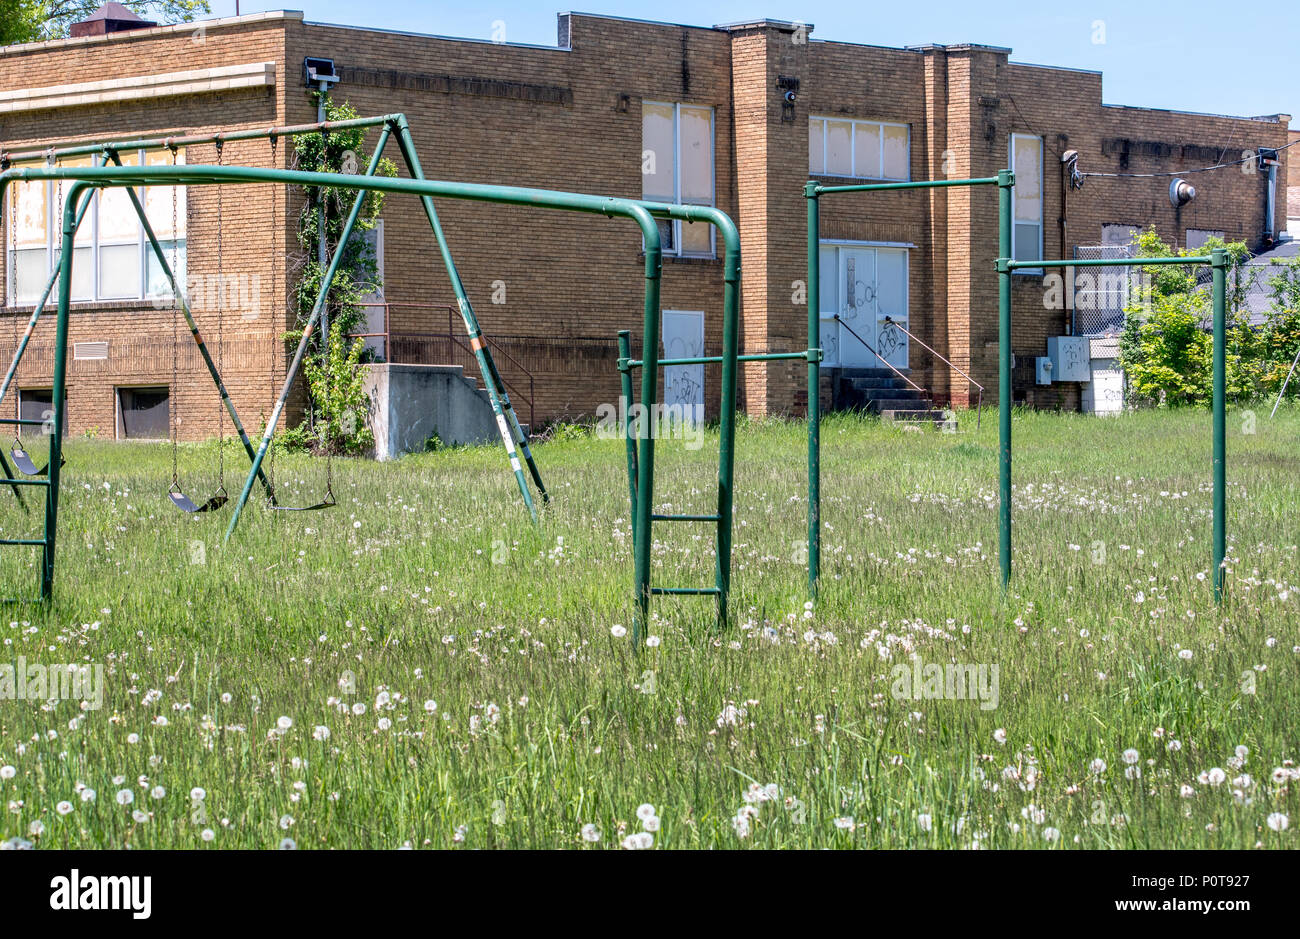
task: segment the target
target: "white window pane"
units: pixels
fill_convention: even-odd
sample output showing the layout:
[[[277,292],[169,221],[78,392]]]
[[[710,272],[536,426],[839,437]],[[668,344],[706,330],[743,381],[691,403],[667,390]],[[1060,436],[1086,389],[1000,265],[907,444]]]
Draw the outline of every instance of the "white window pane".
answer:
[[[881,157],[880,153],[881,141],[880,135],[881,131],[880,125],[872,123],[856,123],[854,127],[854,175],[864,178],[881,178]]]
[[[1042,191],[1041,168],[1042,144],[1038,138],[1026,137],[1017,137],[1013,139],[1014,149],[1014,160],[1013,169],[1015,173],[1014,194],[1015,218],[1018,221],[1042,222]]]
[[[173,230],[173,214],[176,220],[176,227],[181,238],[186,236],[186,191],[184,187],[147,187],[143,200],[148,220],[159,240],[169,240],[177,235]],[[149,166],[172,166],[171,151],[146,151],[145,164]],[[176,155],[176,166],[185,165],[185,155],[182,149]],[[175,197],[175,206],[173,206],[173,193]]]
[[[826,157],[826,172],[831,175],[852,176],[851,142],[851,121],[827,121]]]
[[[705,107],[680,106],[679,110],[680,118],[680,144],[681,200],[686,203],[713,204],[713,182],[712,109]]]
[[[109,187],[100,192],[98,210],[98,237],[101,244],[138,243],[141,236],[139,218],[134,208],[128,189],[120,187]],[[136,153],[122,153],[121,159],[124,166],[136,166],[140,162]]]
[[[675,189],[674,166],[675,161],[674,108],[672,104],[663,104],[643,101],[643,131],[642,164],[643,186],[642,199],[675,202]]]
[[[10,188],[17,210],[16,240],[18,249],[44,247],[47,242],[47,192],[45,180],[37,181],[21,181],[12,183]],[[14,164],[13,169],[29,168],[43,164]],[[7,217],[5,221],[6,229],[12,221],[12,217]],[[10,246],[12,247],[14,233],[11,233]]]
[[[119,245],[115,246],[101,245],[99,252],[100,266],[100,298],[107,299],[140,298],[139,245]]]
[[[682,249],[683,254],[711,256],[713,252],[712,239],[712,232],[713,226],[702,222],[689,223],[679,222],[679,228],[681,233]]]
[[[825,170],[824,131],[824,120],[817,118],[811,118],[809,122],[809,174],[823,174]]]
[[[72,280],[71,301],[87,301],[95,299],[95,274],[93,250],[90,246],[74,248],[72,271]],[[55,288],[51,292],[51,303],[56,302],[58,298],[58,285],[56,280]]]
[[[883,178],[905,180],[910,179],[910,163],[908,137],[908,128],[904,126],[895,126],[885,125],[883,129]]]
[[[1021,261],[1034,261],[1042,259],[1040,248],[1040,238],[1041,226],[1036,223],[1030,223],[1016,222],[1014,226],[1014,259]]]
[[[822,245],[819,249],[819,311],[828,314],[838,312],[838,254],[836,248]]]
[[[61,240],[62,212],[66,206],[66,199],[74,182],[68,180],[60,180],[54,184],[55,205],[51,206],[56,216],[52,219],[56,251]],[[94,231],[89,210],[74,237],[74,244],[88,246],[93,245]],[[94,166],[94,159],[90,156],[60,159],[56,165],[59,169],[86,168]]]
[[[172,292],[163,268],[152,249],[146,246],[147,276],[147,298],[164,297],[171,298]],[[175,271],[177,283],[184,286],[186,275],[186,242],[183,240],[178,243],[160,240],[167,263]]]
[[[22,304],[34,304],[39,298],[49,275],[46,249],[41,247],[20,250],[10,253],[10,269],[12,279],[9,287],[10,295],[14,297],[14,302]]]

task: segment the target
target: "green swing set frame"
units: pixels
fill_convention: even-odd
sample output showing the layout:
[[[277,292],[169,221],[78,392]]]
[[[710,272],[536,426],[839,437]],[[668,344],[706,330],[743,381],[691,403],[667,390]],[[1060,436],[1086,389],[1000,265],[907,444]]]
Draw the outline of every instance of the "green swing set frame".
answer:
[[[520,452],[543,503],[550,499],[459,276],[433,202],[434,197],[561,210],[630,220],[638,226],[644,243],[645,333],[651,351],[644,388],[654,395],[654,353],[659,327],[659,282],[663,259],[657,218],[709,223],[720,231],[726,248],[724,314],[733,349],[738,329],[739,233],[727,214],[709,207],[653,203],[580,193],[425,179],[405,115],[392,114],[379,117],[198,136],[167,137],[0,154],[5,167],[16,159],[101,153],[115,165],[86,168],[7,168],[0,171],[0,206],[12,180],[58,180],[71,182],[60,221],[61,245],[57,262],[19,344],[0,393],[2,401],[51,292],[59,286],[54,358],[52,422],[0,418],[0,424],[46,426],[50,431],[48,474],[44,479],[16,479],[0,454],[1,486],[46,488],[44,535],[39,539],[0,539],[0,544],[41,546],[40,600],[52,597],[63,432],[66,426],[65,378],[73,240],[95,189],[127,187],[134,207],[250,460],[250,468],[224,539],[232,537],[255,483],[260,481],[272,501],[275,494],[261,467],[343,256],[338,250],[331,260],[262,439],[254,450],[160,245],[132,187],[269,183],[350,190],[359,192],[339,239],[344,245],[354,230],[365,191],[418,196],[433,232],[491,401],[499,430],[523,500],[534,523],[538,512],[520,461]],[[190,145],[329,132],[333,129],[379,126],[380,135],[365,174],[354,175],[233,166],[122,166],[116,153],[131,148],[173,148]],[[395,137],[410,176],[406,179],[374,176],[389,137]],[[720,491],[726,494],[725,528],[728,555],[730,539],[730,466],[720,468]],[[653,463],[653,439],[643,442],[648,492]],[[732,392],[726,399],[734,402],[735,351],[728,358]],[[724,418],[728,440],[734,433],[734,408],[727,409],[731,416]]]

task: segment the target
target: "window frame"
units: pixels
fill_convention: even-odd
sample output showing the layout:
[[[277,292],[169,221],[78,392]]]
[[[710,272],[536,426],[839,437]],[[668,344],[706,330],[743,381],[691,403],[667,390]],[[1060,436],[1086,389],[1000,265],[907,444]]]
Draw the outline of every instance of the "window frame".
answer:
[[[876,180],[888,182],[911,182],[911,123],[861,119],[836,116],[809,114],[810,136],[813,121],[820,121],[822,126],[822,166],[818,170],[811,165],[811,150],[809,157],[809,175],[849,179]],[[849,123],[850,174],[833,173],[827,170],[828,122]],[[857,126],[873,126],[877,128],[880,145],[878,154],[880,175],[858,174],[857,169]],[[903,128],[906,132],[905,177],[885,176],[884,132],[885,127]]]
[[[1045,258],[1045,151],[1046,147],[1044,138],[1033,134],[1013,132],[1009,136],[1008,167],[1014,174],[1016,158],[1016,141],[1022,139],[1035,141],[1038,145],[1039,164],[1038,169],[1039,186],[1038,209],[1038,250],[1037,259],[1041,261]],[[1017,246],[1016,229],[1018,224],[1031,224],[1027,222],[1018,222],[1014,215],[1014,201],[1016,197],[1013,184],[1012,198],[1011,243],[1011,258],[1017,258]],[[1037,268],[1016,268],[1012,274],[1043,276],[1046,271],[1043,267]]]
[[[136,303],[173,298],[170,289],[153,296],[149,291],[149,274],[152,249],[142,223],[136,217],[136,263],[137,289],[134,295],[106,297],[101,275],[101,248],[128,247],[131,241],[115,241],[110,244],[101,244],[101,209],[104,190],[96,190],[91,197],[91,201],[78,232],[89,232],[86,244],[74,244],[74,251],[89,249],[89,259],[83,262],[91,267],[91,296],[73,294],[69,302],[74,304]],[[58,216],[59,204],[62,200],[61,188],[72,185],[66,180],[41,179],[45,212],[43,279],[47,279],[54,270],[54,260],[61,247],[62,218]],[[34,307],[40,288],[27,299],[20,299],[16,292],[15,273],[16,263],[12,213],[7,213],[0,226],[3,239],[6,302],[11,308]],[[174,230],[169,238],[158,238],[165,251],[176,241],[177,278],[183,285],[188,266],[188,224],[185,237],[180,239]],[[129,201],[126,188],[133,189],[147,211],[147,185],[113,188]],[[137,162],[131,165],[144,166],[149,153],[164,152],[154,148],[136,148],[131,151]],[[107,166],[102,154],[91,158],[91,167]],[[188,188],[180,185],[181,197],[188,211]],[[56,165],[51,158],[27,162],[34,164]],[[57,302],[57,282],[47,302]],[[178,164],[183,165],[185,151],[182,147],[178,152]]]
[[[169,384],[126,384],[118,385],[114,384],[113,388],[115,411],[116,434],[114,438],[118,441],[132,441],[155,442],[170,440],[173,415],[172,411],[174,391]],[[122,396],[123,392],[131,393],[144,392],[162,392],[166,394],[167,407],[166,426],[164,434],[160,437],[130,436],[127,432]]]
[[[673,195],[669,201],[673,203],[717,207],[716,107],[708,104],[699,104],[642,98],[642,153],[645,153],[644,118],[645,105],[656,105],[662,107],[671,107],[673,111]],[[682,156],[681,111],[683,107],[698,110],[707,110],[709,117],[709,181],[710,199],[707,203],[697,201],[685,202],[682,197]],[[716,231],[713,225],[706,225],[709,235],[709,248],[707,252],[689,251],[684,248],[682,234],[684,222],[680,220],[660,220],[660,224],[671,227],[672,246],[663,248],[662,255],[672,257],[687,258],[716,259]],[[642,199],[645,199],[643,178]]]

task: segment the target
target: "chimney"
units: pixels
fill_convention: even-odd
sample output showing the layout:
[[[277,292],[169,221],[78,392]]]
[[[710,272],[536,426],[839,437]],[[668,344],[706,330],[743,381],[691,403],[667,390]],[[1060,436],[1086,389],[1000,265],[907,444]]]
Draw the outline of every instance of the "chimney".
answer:
[[[132,12],[119,2],[107,2],[85,20],[71,24],[70,35],[76,37],[97,36],[133,30],[151,28],[157,26],[156,22],[145,20]]]

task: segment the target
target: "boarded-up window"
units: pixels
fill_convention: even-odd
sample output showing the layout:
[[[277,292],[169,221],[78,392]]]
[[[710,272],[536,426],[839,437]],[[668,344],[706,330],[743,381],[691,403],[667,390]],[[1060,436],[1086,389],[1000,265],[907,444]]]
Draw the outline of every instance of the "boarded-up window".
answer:
[[[809,173],[814,174],[871,179],[906,180],[910,178],[910,130],[908,125],[873,121],[862,121],[811,116],[809,123]]]
[[[1011,167],[1015,174],[1013,192],[1014,222],[1012,232],[1013,258],[1018,261],[1034,261],[1043,259],[1043,145],[1040,137],[1012,133],[1010,142],[1011,156]]]

